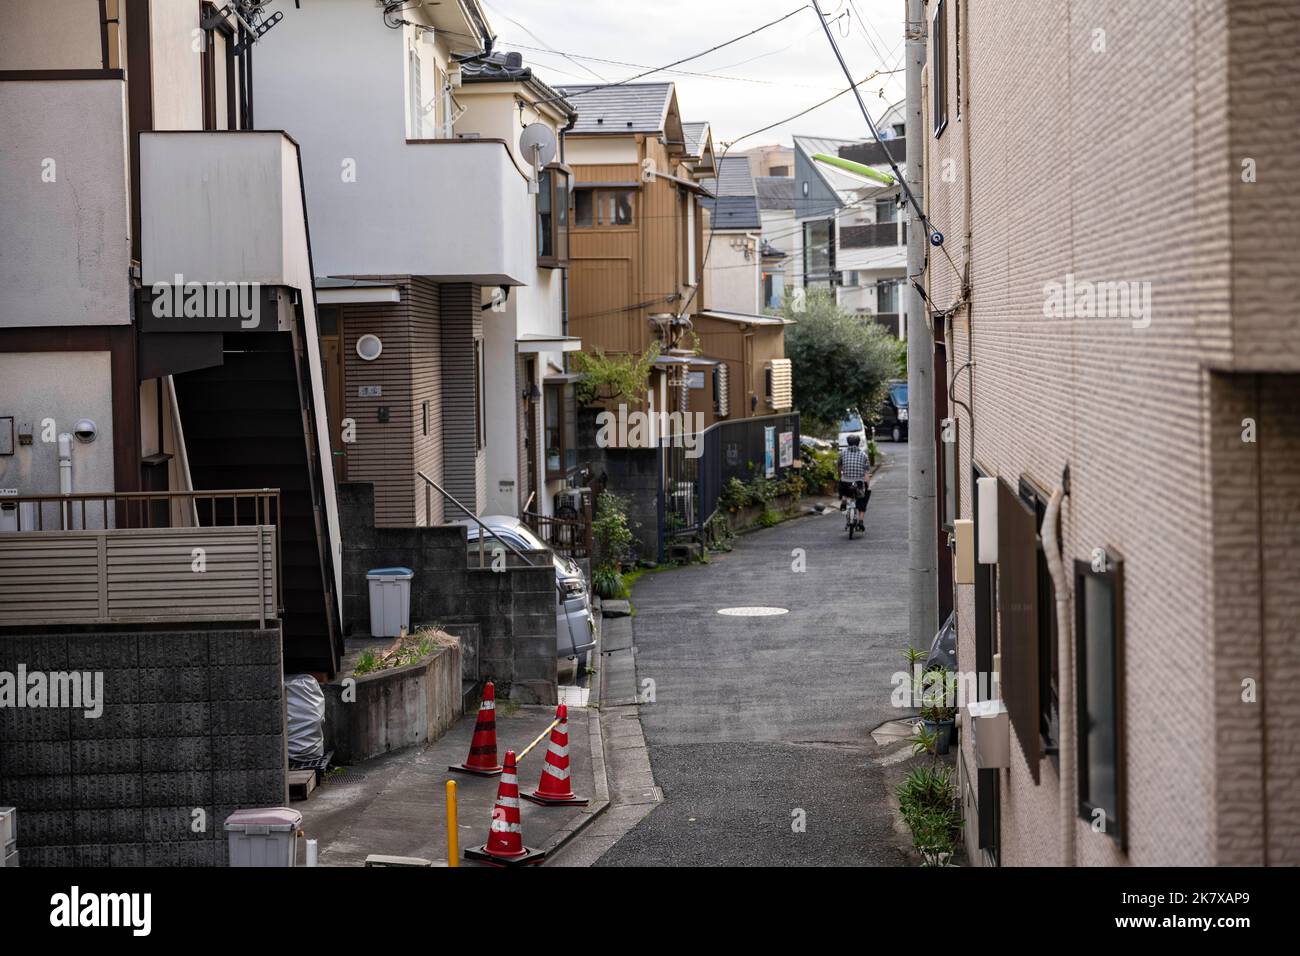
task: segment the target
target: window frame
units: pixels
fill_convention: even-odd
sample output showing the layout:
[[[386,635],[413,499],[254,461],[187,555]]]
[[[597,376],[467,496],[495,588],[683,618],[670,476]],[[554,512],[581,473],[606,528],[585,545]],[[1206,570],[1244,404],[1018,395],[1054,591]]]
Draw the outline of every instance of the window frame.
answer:
[[[552,269],[569,267],[570,261],[570,230],[572,222],[572,171],[567,165],[553,161],[538,172],[539,190],[535,213],[538,242],[537,259],[539,267]],[[542,222],[543,215],[541,198],[544,193],[548,197],[550,222],[544,229]],[[544,234],[550,237],[550,254],[544,254],[541,239]]]
[[[542,463],[544,474],[547,480],[566,479],[576,468],[576,408],[571,415],[570,400],[575,395],[572,383],[560,382],[543,382],[543,399],[542,430],[543,434]],[[552,468],[550,461],[550,433],[554,428],[558,441],[558,468]],[[553,408],[555,417],[554,425],[549,420]]]
[[[1055,587],[1050,575],[1042,538],[1042,526],[1049,498],[1046,492],[1030,478],[1022,476],[1019,483],[1019,496],[1034,511],[1037,530],[1036,587],[1038,593],[1036,631],[1038,649],[1038,697],[1040,754],[1050,758],[1059,771],[1060,723],[1059,696],[1060,672],[1058,627],[1055,610]]]
[[[803,223],[802,237],[803,284],[806,289],[811,283],[824,281],[831,285],[835,285],[835,218],[819,218],[807,220]],[[825,225],[827,232],[826,248],[827,266],[826,272],[811,272],[810,267],[810,255],[809,228]]]
[[[575,197],[573,214],[570,221],[571,228],[590,229],[609,229],[632,230],[638,227],[639,216],[638,201],[639,187],[630,185],[579,183],[572,188]],[[627,194],[630,219],[627,223],[607,222],[603,221],[603,212],[606,201],[618,202],[615,197],[619,194]],[[592,221],[584,225],[578,218],[577,200],[578,195],[590,196]],[[610,206],[612,212],[616,206]]]
[[[1094,812],[1099,809],[1105,813],[1107,824],[1103,832],[1114,840],[1122,852],[1127,851],[1126,760],[1125,669],[1123,665],[1125,648],[1124,581],[1124,561],[1107,550],[1107,568],[1100,572],[1094,570],[1089,560],[1074,561],[1075,606],[1076,748],[1079,817],[1092,825]],[[1111,595],[1110,652],[1112,664],[1109,685],[1111,707],[1110,725],[1113,736],[1113,809],[1094,804],[1089,789],[1088,762],[1089,692],[1087,676],[1088,626],[1086,588],[1089,579],[1109,582]]]
[[[948,74],[947,40],[948,34],[946,18],[946,0],[938,0],[935,15],[932,21],[930,49],[935,52],[931,60],[931,79],[933,132],[936,139],[940,138],[948,123],[947,98]]]

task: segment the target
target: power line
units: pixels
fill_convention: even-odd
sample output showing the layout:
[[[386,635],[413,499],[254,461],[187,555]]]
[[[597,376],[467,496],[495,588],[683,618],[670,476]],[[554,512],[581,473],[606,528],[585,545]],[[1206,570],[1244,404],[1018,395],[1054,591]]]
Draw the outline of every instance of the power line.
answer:
[[[502,11],[501,16],[521,29],[548,49],[560,55],[602,82],[609,82],[607,78],[589,67],[581,63],[574,57],[556,50],[555,48],[522,23]]]

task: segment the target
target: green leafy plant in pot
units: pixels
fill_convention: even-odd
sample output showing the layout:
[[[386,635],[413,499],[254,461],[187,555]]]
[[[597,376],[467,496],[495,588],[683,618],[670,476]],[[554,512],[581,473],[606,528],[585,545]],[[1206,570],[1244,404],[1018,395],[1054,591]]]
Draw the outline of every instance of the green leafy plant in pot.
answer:
[[[917,679],[919,685],[917,689],[920,709],[920,715],[924,733],[934,735],[934,754],[948,754],[952,741],[956,711],[956,674],[937,664],[923,672]]]

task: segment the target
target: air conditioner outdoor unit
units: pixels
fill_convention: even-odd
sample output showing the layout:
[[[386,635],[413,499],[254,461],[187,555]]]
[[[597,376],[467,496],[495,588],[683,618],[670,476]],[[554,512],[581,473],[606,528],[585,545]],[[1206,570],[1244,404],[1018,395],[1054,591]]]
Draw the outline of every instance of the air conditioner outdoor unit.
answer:
[[[570,509],[576,514],[583,514],[585,510],[590,509],[592,505],[592,493],[590,487],[580,487],[578,488],[567,488],[556,493],[554,504],[557,515]]]

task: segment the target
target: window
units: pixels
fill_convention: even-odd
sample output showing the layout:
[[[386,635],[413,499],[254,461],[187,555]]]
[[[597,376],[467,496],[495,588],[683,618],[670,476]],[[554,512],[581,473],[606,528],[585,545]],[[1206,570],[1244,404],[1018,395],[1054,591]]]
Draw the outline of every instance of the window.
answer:
[[[815,282],[829,283],[834,269],[834,252],[831,237],[833,225],[832,219],[809,221],[804,224],[803,248],[804,282],[805,286]]]
[[[544,391],[544,461],[547,478],[563,478],[577,468],[576,414],[576,400],[573,386],[569,384],[546,384]]]
[[[898,203],[896,198],[888,198],[875,200],[875,221],[879,223],[888,222],[896,222],[898,218]]]
[[[1058,761],[1059,727],[1059,658],[1058,633],[1055,609],[1055,592],[1042,543],[1041,528],[1046,510],[1048,495],[1023,478],[1020,483],[1020,493],[1027,506],[1034,509],[1036,526],[1039,530],[1036,540],[1036,623],[1038,675],[1039,728],[1043,753]]]
[[[476,451],[482,450],[486,443],[485,427],[484,362],[484,345],[482,339],[474,339],[474,393],[475,419],[475,445]]]
[[[634,189],[622,188],[620,189],[583,189],[575,191],[575,209],[574,226],[582,228],[589,228],[595,226],[629,226],[634,224]]]
[[[777,310],[781,309],[784,301],[784,276],[779,273],[765,273],[763,275],[763,300],[766,308]]]
[[[537,244],[539,265],[545,268],[560,268],[568,265],[569,257],[569,215],[570,173],[567,167],[553,162],[538,173],[539,190],[537,200]]]
[[[765,368],[765,392],[766,402],[769,407],[778,410],[792,408],[792,384],[791,359],[772,359]]]
[[[876,314],[895,314],[899,312],[899,296],[898,291],[899,281],[895,279],[877,280],[876,287]]]
[[[975,662],[978,676],[977,688],[980,699],[987,700],[994,696],[991,681],[993,658],[997,651],[997,566],[977,562],[975,568],[974,604],[975,610]],[[977,775],[979,815],[978,820],[978,846],[987,852],[996,865],[999,853],[1000,810],[999,771],[995,769],[979,769]],[[978,554],[980,535],[995,534],[997,529],[991,526],[987,515],[981,516],[977,506],[972,508],[975,525],[976,549]],[[971,489],[976,488],[980,478],[990,477],[975,464],[971,474]],[[973,502],[978,503],[978,496],[972,495]]]
[[[948,122],[947,105],[947,49],[946,4],[945,0],[938,0],[935,16],[932,23],[931,50],[931,80],[933,100],[932,105],[935,138],[941,135]]]
[[[714,392],[714,406],[715,414],[719,417],[726,417],[729,413],[729,392],[728,388],[729,374],[729,367],[724,363],[720,363],[714,370],[713,384]]]
[[[788,165],[774,165],[770,167],[769,176],[776,177],[790,177],[790,169]]]
[[[1037,524],[1034,510],[1007,481],[1000,479],[998,483],[997,530],[998,545],[997,600],[999,629],[997,642],[1001,656],[1001,688],[1015,736],[1035,784],[1039,784],[1041,751],[1038,652],[1038,589],[1036,579]]]
[[[1123,589],[1122,562],[1107,557],[1101,570],[1088,561],[1075,561],[1076,647],[1076,668],[1078,707],[1078,778],[1079,816],[1089,823],[1098,826],[1124,849],[1125,845],[1123,694]]]

